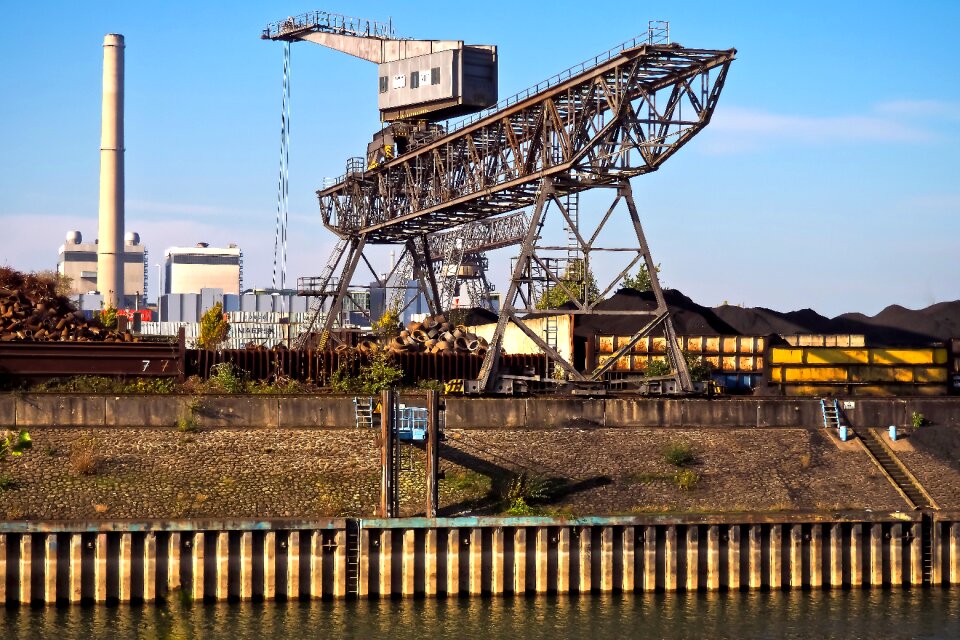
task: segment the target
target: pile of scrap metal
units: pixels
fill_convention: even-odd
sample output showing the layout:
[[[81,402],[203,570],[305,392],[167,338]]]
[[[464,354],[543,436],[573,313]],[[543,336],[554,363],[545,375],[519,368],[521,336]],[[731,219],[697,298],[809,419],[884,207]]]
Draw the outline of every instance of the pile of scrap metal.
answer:
[[[365,354],[380,351],[387,351],[395,353],[414,352],[438,354],[439,353],[471,353],[481,356],[485,355],[488,347],[487,340],[472,333],[463,325],[452,325],[443,315],[427,316],[423,321],[408,323],[406,329],[400,331],[398,335],[387,340],[385,345],[369,340],[360,341],[356,349]],[[339,347],[338,351],[343,351],[345,347]]]
[[[56,293],[56,285],[54,280],[30,274],[23,274],[8,268],[0,268],[0,342],[15,342],[61,341],[68,342],[138,342],[129,332],[106,329],[98,320],[88,320],[64,297]]]

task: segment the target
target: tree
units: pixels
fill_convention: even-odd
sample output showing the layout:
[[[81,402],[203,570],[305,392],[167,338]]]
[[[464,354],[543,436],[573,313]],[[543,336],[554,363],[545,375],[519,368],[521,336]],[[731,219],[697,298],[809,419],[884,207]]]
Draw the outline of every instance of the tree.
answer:
[[[598,298],[600,293],[593,272],[586,267],[583,259],[576,259],[568,266],[560,280],[565,286],[561,287],[557,282],[550,282],[551,286],[536,304],[536,309],[555,309],[572,300],[567,291],[579,296],[582,302],[593,302]]]
[[[395,309],[388,308],[378,320],[372,324],[372,331],[385,342],[399,335],[400,329],[400,321],[399,312]]]
[[[54,270],[43,270],[34,273],[38,280],[48,283],[53,293],[58,296],[68,296],[71,294],[73,279]]]
[[[226,339],[230,326],[223,311],[222,303],[217,303],[205,312],[201,318],[200,325],[200,331],[197,343],[200,348],[213,350],[219,348]]]
[[[622,282],[622,287],[633,289],[637,291],[643,292],[652,290],[652,280],[649,272],[645,264],[642,264],[639,270],[635,276],[626,275]],[[655,268],[656,272],[660,273],[660,266],[658,263]]]
[[[117,315],[117,309],[112,306],[107,306],[100,310],[100,320],[104,328],[112,330],[117,328],[118,324]]]

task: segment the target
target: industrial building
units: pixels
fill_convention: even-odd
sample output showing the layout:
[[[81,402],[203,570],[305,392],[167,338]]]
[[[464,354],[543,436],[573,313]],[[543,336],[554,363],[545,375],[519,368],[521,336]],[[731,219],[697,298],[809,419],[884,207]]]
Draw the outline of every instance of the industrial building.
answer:
[[[99,243],[97,241],[84,243],[81,231],[72,230],[66,234],[65,243],[60,246],[58,253],[57,272],[69,279],[71,297],[77,297],[98,292],[97,280]],[[145,246],[140,243],[140,235],[135,232],[127,232],[124,237],[123,254],[123,277],[124,287],[122,300],[118,300],[119,308],[139,308],[145,306],[148,268],[148,253]]]
[[[210,247],[207,243],[201,242],[193,247],[172,247],[166,250],[164,256],[164,282],[163,290],[165,294],[195,294],[204,289],[220,289],[225,294],[239,295],[242,288],[242,252],[234,243],[225,248]]]
[[[309,308],[314,302],[314,297],[298,296],[294,291],[248,290],[241,294],[225,293],[222,289],[204,287],[197,292],[164,294],[159,298],[158,322],[134,322],[133,330],[145,335],[175,335],[180,328],[184,329],[188,345],[193,346],[199,333],[199,322],[204,313],[217,304],[221,304],[230,326],[224,347],[236,349],[252,345],[273,347],[279,344],[287,346],[301,333],[310,316]],[[343,326],[370,330],[370,292],[365,289],[351,289],[349,303],[344,305],[340,321]]]

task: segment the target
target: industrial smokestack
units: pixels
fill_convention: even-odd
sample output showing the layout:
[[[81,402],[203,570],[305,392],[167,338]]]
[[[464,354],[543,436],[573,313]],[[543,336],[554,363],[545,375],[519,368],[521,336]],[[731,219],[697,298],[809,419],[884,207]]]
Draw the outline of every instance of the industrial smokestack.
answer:
[[[102,117],[98,246],[97,287],[103,297],[103,306],[117,308],[123,306],[124,284],[123,280],[124,196],[124,123],[123,119],[124,87],[124,37],[119,34],[107,34],[104,39]]]

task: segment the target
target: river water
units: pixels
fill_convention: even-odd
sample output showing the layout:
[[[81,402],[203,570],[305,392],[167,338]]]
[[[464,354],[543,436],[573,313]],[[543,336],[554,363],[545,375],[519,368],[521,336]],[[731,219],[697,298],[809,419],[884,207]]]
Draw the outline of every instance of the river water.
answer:
[[[216,604],[172,603],[160,606],[61,607],[0,609],[0,638],[66,640],[96,638],[186,639],[193,638],[236,640],[275,638],[366,638],[435,640],[441,638],[496,638],[606,640],[629,638],[884,638],[960,638],[960,590],[890,590],[708,594],[666,594],[391,601]]]

